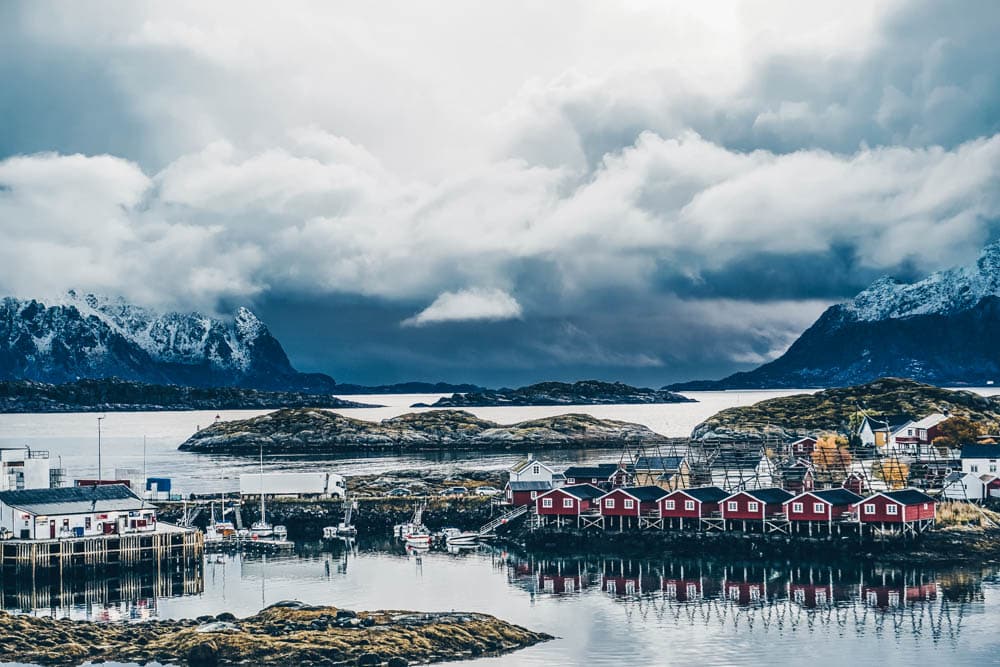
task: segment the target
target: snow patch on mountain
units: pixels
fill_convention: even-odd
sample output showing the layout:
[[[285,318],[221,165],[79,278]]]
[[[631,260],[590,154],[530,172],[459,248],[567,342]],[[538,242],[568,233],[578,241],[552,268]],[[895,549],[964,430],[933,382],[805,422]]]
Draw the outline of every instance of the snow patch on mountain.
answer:
[[[855,321],[875,321],[904,318],[916,315],[937,314],[947,315],[970,309],[987,296],[1000,296],[1000,243],[995,243],[986,247],[974,264],[936,272],[913,284],[901,283],[890,277],[883,277],[841,307],[843,312]]]

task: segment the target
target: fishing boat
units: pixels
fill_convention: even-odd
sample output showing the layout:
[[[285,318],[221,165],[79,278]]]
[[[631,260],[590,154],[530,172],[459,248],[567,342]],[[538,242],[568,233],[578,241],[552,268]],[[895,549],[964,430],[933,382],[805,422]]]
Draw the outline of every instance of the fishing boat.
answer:
[[[456,528],[445,528],[442,532],[446,544],[450,546],[469,546],[474,545],[479,541],[479,536],[478,532],[472,531],[462,531]]]
[[[400,539],[409,542],[408,537],[412,535],[417,536],[426,535],[428,545],[430,540],[430,535],[422,523],[422,515],[425,505],[421,503],[414,506],[414,512],[412,518],[408,523],[398,524],[394,526],[394,535]]]
[[[259,466],[260,478],[260,520],[252,523],[250,531],[252,535],[261,538],[268,538],[274,536],[274,528],[266,519],[266,512],[264,486],[263,455],[263,446],[261,443],[260,450]]]
[[[426,530],[422,530],[409,533],[403,536],[404,541],[408,546],[425,547],[429,547],[432,540],[432,536]]]
[[[287,539],[287,528],[283,525],[277,525],[273,527],[273,536],[276,540],[283,541]]]

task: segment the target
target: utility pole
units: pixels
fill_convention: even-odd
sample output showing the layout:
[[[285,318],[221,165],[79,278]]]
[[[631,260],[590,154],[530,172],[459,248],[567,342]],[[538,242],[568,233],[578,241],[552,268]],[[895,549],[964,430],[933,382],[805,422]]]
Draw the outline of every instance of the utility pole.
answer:
[[[97,418],[98,434],[98,481],[99,483],[103,481],[102,472],[102,453],[101,430],[102,421],[106,418],[106,414]]]

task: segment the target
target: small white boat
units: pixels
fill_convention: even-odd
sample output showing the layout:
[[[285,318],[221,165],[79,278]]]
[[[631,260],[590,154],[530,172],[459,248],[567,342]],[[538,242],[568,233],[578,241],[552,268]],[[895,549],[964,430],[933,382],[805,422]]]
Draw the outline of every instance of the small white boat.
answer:
[[[429,533],[422,532],[420,533],[409,533],[404,536],[404,540],[407,545],[420,547],[421,546],[429,547],[432,539]]]
[[[274,538],[278,540],[283,541],[287,539],[287,528],[283,525],[277,525],[273,527],[273,533]]]
[[[447,545],[452,546],[474,545],[478,542],[479,536],[478,532],[468,531],[464,531],[454,528],[446,528],[442,531]]]
[[[253,523],[250,530],[251,534],[260,538],[271,537],[274,535],[274,528],[270,523],[258,521]]]
[[[338,538],[338,528],[333,526],[328,526],[323,528],[322,539],[326,541],[334,540]]]

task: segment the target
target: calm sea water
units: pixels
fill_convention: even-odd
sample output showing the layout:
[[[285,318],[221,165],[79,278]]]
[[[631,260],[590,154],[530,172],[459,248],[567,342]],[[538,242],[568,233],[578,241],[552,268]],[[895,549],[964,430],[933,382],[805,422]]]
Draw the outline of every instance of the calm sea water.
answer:
[[[241,616],[252,614],[265,605],[286,599],[358,609],[398,608],[480,611],[557,636],[556,640],[502,657],[475,661],[475,665],[793,665],[977,665],[996,664],[1000,643],[1000,582],[995,569],[931,569],[882,567],[857,563],[830,565],[791,563],[768,565],[712,560],[626,560],[594,558],[562,559],[517,555],[497,550],[415,555],[393,546],[355,552],[338,546],[328,553],[311,544],[301,554],[278,557],[208,556],[202,581],[194,573],[166,575],[159,581],[123,582],[124,598],[106,583],[35,587],[30,595],[9,582],[0,599],[10,611],[110,621],[187,617],[231,611]]]
[[[244,458],[200,455],[176,451],[178,446],[201,426],[209,425],[217,416],[223,420],[241,419],[263,414],[268,411],[191,411],[185,412],[108,413],[102,423],[102,465],[105,477],[111,476],[116,468],[146,469],[149,477],[170,477],[180,492],[217,492],[237,490],[239,473],[257,470],[257,462]],[[792,391],[746,391],[738,392],[692,392],[698,403],[655,405],[633,405],[469,408],[477,416],[506,424],[571,412],[639,423],[667,436],[685,436],[701,421],[724,408],[800,392]],[[52,458],[68,470],[70,478],[95,477],[97,470],[97,413],[68,413],[64,414],[0,414],[0,446],[28,446],[49,451]],[[518,453],[430,454],[264,461],[266,470],[313,470],[320,463],[346,475],[418,468],[449,470],[459,468],[501,469],[511,465]],[[378,395],[345,397],[356,401],[386,405],[381,408],[336,410],[342,415],[375,421],[419,410],[408,407],[417,402],[434,403],[441,395]],[[588,460],[617,460],[620,450],[547,452],[546,457],[557,465]]]

